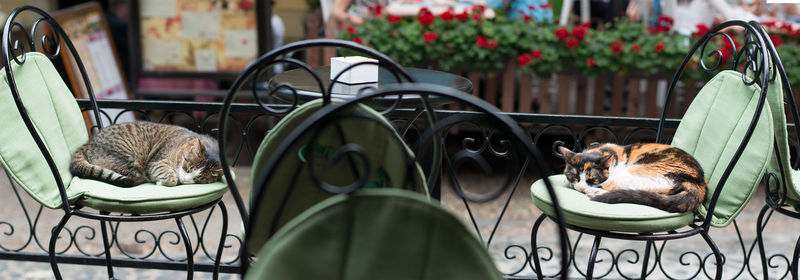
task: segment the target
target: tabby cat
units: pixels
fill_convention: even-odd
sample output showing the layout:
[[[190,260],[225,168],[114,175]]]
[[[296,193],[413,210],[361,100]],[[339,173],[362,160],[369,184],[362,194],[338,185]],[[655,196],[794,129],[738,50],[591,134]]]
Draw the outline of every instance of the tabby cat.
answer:
[[[566,162],[565,174],[570,184],[577,190],[583,192],[593,200],[608,203],[634,203],[646,205],[670,212],[681,212],[692,211],[704,202],[707,186],[701,165],[689,154],[681,149],[664,144],[650,143],[624,145],[602,144],[588,148],[580,153],[575,153],[564,147],[558,148]]]
[[[183,127],[142,121],[137,121],[109,126],[101,130],[85,144],[79,148],[73,156],[70,168],[72,174],[79,177],[98,180],[122,187],[129,187],[148,182],[153,182],[159,185],[168,186],[197,183],[199,184],[215,182],[221,180],[222,172],[216,140],[209,136],[195,133]]]

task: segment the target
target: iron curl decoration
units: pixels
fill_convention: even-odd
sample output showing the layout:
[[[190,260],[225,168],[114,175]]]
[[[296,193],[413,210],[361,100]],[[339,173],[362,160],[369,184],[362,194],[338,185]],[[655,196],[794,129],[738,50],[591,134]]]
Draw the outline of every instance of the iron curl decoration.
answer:
[[[57,31],[51,33],[53,34],[52,38],[47,32],[42,31],[41,44],[40,51],[46,55],[52,60],[57,58],[60,54],[61,48],[61,37]],[[35,38],[37,30],[39,30],[40,23],[45,22],[54,30],[56,30],[56,24],[53,24],[54,19],[47,17],[43,17],[38,19],[37,19],[31,27],[30,38]],[[32,46],[33,48],[33,42],[31,42]]]

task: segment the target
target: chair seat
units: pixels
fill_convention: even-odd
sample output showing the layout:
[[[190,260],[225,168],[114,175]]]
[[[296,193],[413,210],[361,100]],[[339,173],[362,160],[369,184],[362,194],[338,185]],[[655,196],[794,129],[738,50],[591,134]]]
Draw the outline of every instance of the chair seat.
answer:
[[[186,210],[210,203],[222,197],[227,190],[227,186],[223,181],[207,184],[189,184],[170,187],[156,185],[151,182],[128,188],[123,188],[95,180],[73,177],[67,190],[69,197],[76,197],[71,203],[89,207],[102,211],[138,214],[145,214]]]
[[[689,225],[693,220],[694,212],[672,213],[648,206],[628,203],[610,204],[592,201],[583,193],[569,187],[565,176],[561,174],[549,177],[561,206],[566,223],[573,225],[596,230],[641,233],[651,233],[667,231]],[[543,180],[539,179],[531,187],[533,203],[548,216],[555,216],[555,211]]]

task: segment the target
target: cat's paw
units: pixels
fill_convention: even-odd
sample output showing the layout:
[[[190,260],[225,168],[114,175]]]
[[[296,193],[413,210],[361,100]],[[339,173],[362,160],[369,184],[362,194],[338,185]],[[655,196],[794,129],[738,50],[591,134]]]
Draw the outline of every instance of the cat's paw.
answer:
[[[157,180],[156,184],[160,186],[166,186],[170,187],[172,186],[176,186],[178,182],[177,178],[173,177],[168,177],[170,178],[166,178]]]
[[[592,199],[607,192],[607,191],[601,188],[597,187],[595,187],[585,188],[584,193],[591,199]]]

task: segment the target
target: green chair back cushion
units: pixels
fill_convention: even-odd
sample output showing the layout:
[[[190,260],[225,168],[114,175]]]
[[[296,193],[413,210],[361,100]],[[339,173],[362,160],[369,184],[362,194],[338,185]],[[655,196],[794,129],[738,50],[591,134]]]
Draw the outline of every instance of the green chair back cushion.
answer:
[[[797,171],[793,170],[790,161],[789,135],[787,130],[787,126],[784,101],[784,90],[782,81],[780,75],[777,75],[774,81],[769,84],[767,98],[772,114],[776,142],[777,146],[776,153],[778,155],[771,159],[768,167],[767,172],[775,174],[783,179],[782,182],[786,184],[786,194],[787,202],[794,205],[800,205],[800,186],[795,186],[793,178]]]
[[[45,55],[35,52],[27,52],[25,63],[18,65],[12,60],[12,69],[18,92],[38,134],[43,138],[43,142],[53,158],[62,182],[68,188],[72,177],[69,166],[72,154],[88,140],[88,132],[80,109],[72,94],[50,61]],[[0,82],[0,111],[4,112],[0,117],[3,128],[0,132],[0,161],[16,183],[32,196],[37,201],[48,208],[59,208],[62,204],[55,179],[42,154],[34,141],[17,110],[5,72],[2,71]],[[72,199],[79,194],[75,193]]]
[[[307,132],[282,155],[278,166],[269,177],[260,198],[251,197],[251,209],[256,209],[255,205],[259,205],[257,213],[251,215],[257,226],[248,233],[252,238],[250,252],[256,252],[266,240],[284,224],[313,205],[332,195],[318,188],[312,180],[306,162],[313,162],[315,171],[323,181],[340,186],[351,183],[355,180],[359,164],[351,165],[345,160],[333,166],[325,166],[325,160],[338,150],[343,143],[352,143],[364,148],[371,166],[370,180],[366,187],[410,188],[420,193],[428,194],[421,168],[413,161],[414,155],[397,133],[383,116],[366,106],[358,104],[354,107],[346,109],[336,116],[354,116],[359,115],[363,117],[346,117],[324,127],[315,127]],[[302,105],[281,120],[268,134],[259,146],[252,169],[253,193],[260,187],[258,180],[270,157],[290,133],[307,118],[322,107],[322,100],[315,100]],[[413,182],[407,182],[410,176]]]
[[[256,261],[244,279],[346,279],[350,280],[371,279],[414,279],[423,280],[444,279],[475,280],[502,279],[486,249],[463,223],[441,207],[428,201],[427,197],[417,193],[393,189],[362,189],[351,195],[337,195],[315,205],[284,226],[258,253]]]
[[[711,222],[713,226],[722,227],[727,226],[745,206],[752,196],[764,173],[769,159],[773,152],[773,127],[770,106],[766,103],[760,116],[754,133],[723,187],[719,185],[720,179],[740,144],[757,108],[758,101],[761,89],[756,85],[746,85],[742,82],[741,73],[727,70],[719,73],[703,87],[685,113],[676,132],[671,144],[686,151],[694,156],[702,166],[709,186],[705,202],[696,212],[705,219],[712,194],[717,188],[724,187],[718,200]]]

